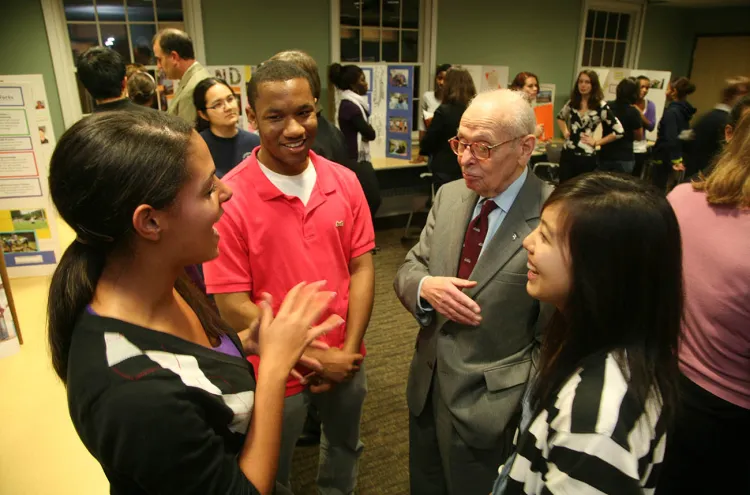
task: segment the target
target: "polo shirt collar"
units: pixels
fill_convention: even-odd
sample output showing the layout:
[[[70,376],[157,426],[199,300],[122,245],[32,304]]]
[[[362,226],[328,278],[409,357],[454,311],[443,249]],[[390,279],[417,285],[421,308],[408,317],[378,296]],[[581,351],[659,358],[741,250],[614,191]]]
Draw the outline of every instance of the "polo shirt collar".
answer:
[[[284,195],[268,178],[261,169],[257,157],[260,146],[252,153],[249,166],[251,182],[262,200],[268,201]],[[332,176],[329,166],[323,159],[312,151],[309,151],[309,157],[312,164],[315,168],[317,176],[313,195],[317,188],[322,194],[327,195],[336,191],[336,181]]]

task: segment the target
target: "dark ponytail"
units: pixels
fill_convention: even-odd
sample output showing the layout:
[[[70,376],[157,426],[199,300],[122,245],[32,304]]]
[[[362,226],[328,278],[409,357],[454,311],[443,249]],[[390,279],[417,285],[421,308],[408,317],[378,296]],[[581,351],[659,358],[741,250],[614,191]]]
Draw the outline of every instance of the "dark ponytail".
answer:
[[[68,359],[76,322],[91,300],[109,254],[117,250],[126,251],[132,236],[132,214],[139,205],[147,204],[156,209],[164,209],[172,203],[188,177],[185,160],[192,130],[188,123],[160,112],[105,112],[81,119],[63,134],[50,160],[49,183],[52,199],[59,214],[77,234],[76,241],[66,249],[52,278],[48,302],[48,336],[54,370],[63,382],[67,381]]]
[[[355,65],[347,65],[343,66],[338,63],[333,63],[329,68],[329,72],[328,74],[330,82],[334,84],[339,89],[343,91],[352,89],[352,88],[358,81],[362,72],[361,68]]]

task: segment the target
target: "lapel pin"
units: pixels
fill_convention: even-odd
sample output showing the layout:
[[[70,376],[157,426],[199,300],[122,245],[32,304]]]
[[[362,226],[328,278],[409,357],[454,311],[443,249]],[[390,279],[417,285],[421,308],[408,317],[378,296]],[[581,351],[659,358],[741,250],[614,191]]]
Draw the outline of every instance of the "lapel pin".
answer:
[[[516,240],[518,237],[517,233],[513,233],[512,236],[512,240]]]

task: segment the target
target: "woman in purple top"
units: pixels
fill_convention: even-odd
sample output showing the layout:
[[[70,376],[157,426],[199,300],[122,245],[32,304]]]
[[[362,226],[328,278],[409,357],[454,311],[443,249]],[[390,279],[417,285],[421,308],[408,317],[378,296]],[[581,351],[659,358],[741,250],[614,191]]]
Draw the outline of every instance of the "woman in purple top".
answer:
[[[685,301],[681,340],[678,355],[681,374],[681,403],[672,437],[667,446],[665,466],[656,493],[660,495],[683,494],[746,494],[750,493],[750,376],[750,208],[750,115],[744,115],[708,178],[701,176],[694,183],[678,185],[667,197],[677,216],[682,236]]]
[[[635,104],[640,113],[644,131],[642,139],[633,141],[633,149],[635,156],[635,166],[632,173],[637,177],[641,177],[644,164],[648,155],[648,144],[646,136],[646,131],[654,131],[656,124],[656,108],[654,102],[646,99],[648,93],[650,88],[650,79],[644,75],[636,77],[639,87],[639,97]]]
[[[368,90],[368,85],[362,69],[355,65],[343,65],[334,62],[329,69],[329,79],[341,92],[341,102],[339,108],[338,119],[339,127],[344,135],[349,157],[359,162],[370,162],[369,142],[376,138],[376,133],[370,123],[370,112],[369,103],[366,97]]]

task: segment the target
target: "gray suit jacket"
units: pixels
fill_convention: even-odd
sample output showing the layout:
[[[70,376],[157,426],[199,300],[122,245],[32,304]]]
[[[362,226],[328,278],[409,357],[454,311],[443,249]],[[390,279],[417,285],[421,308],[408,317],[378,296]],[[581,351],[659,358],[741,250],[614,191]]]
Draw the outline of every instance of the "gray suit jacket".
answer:
[[[463,440],[472,447],[488,449],[497,445],[506,426],[515,428],[516,424],[509,424],[519,407],[519,403],[532,370],[532,356],[539,350],[540,304],[526,293],[527,254],[521,242],[539,223],[541,206],[553,189],[529,171],[526,180],[500,227],[483,252],[470,278],[479,283],[465,292],[480,305],[483,320],[479,327],[464,326],[451,321],[436,312],[421,312],[417,305],[419,281],[425,276],[456,276],[465,232],[479,196],[466,187],[463,179],[449,183],[439,190],[418,243],[407,255],[396,276],[394,288],[403,305],[416,317],[421,327],[417,337],[416,349],[411,365],[407,388],[407,403],[412,414],[419,415],[424,408],[434,371],[439,374],[439,392],[452,414],[454,426]]]
[[[180,80],[178,87],[168,105],[168,113],[179,117],[195,126],[197,117],[197,111],[193,102],[193,93],[197,84],[204,79],[211,77],[211,75],[200,63],[196,62],[185,72]]]

